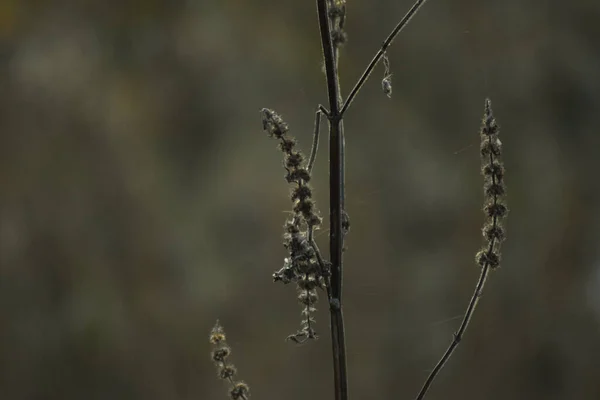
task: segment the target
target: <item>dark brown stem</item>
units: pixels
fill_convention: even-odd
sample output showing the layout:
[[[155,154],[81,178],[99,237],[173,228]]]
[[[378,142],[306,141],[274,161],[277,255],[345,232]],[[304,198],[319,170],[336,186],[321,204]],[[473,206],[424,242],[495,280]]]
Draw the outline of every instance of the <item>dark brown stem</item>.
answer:
[[[362,87],[381,58],[394,39],[407,24],[425,2],[427,0],[417,0],[385,40],[382,46],[373,58],[350,93],[340,112],[340,117],[343,116],[346,111],[353,101],[355,96]]]
[[[453,339],[449,346],[426,380],[421,390],[415,400],[422,400],[428,391],[434,380],[453,353],[460,342],[470,322],[477,305],[480,298],[491,266],[487,263],[482,267],[482,271],[473,294],[465,312],[463,319],[458,331],[454,335]],[[489,243],[487,253],[491,253],[494,249],[495,241],[493,238]],[[497,217],[493,216],[493,224],[495,227],[498,223]],[[490,165],[493,161],[493,155],[490,153]],[[496,178],[492,175],[492,180],[495,185],[496,182]],[[496,195],[494,197],[494,203],[498,200]]]
[[[315,123],[314,128],[313,139],[312,143],[311,150],[307,167],[308,172],[311,173],[315,162],[318,149],[320,130],[322,109],[324,107],[319,106],[315,114]]]
[[[433,381],[446,363],[462,339],[462,337],[471,319],[480,297],[489,271],[489,265],[486,264],[483,268],[478,282],[476,288],[467,308],[461,325],[458,331],[454,334],[454,338],[449,346],[428,377],[415,400],[419,400],[423,399]]]
[[[331,271],[329,296],[334,374],[335,400],[348,400],[345,338],[341,299],[342,289],[342,252],[343,246],[342,213],[344,202],[343,145],[343,129],[340,112],[341,99],[339,93],[339,80],[335,52],[331,38],[331,29],[326,0],[317,0],[317,7],[322,47],[325,65],[329,105],[329,138],[330,192],[330,251]]]

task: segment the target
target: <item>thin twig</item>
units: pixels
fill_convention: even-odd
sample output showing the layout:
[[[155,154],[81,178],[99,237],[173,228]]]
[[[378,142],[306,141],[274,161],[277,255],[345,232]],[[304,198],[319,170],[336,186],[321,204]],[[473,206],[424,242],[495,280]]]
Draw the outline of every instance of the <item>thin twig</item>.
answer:
[[[424,398],[432,383],[452,354],[462,339],[462,337],[471,319],[480,297],[489,271],[489,266],[487,263],[483,268],[477,285],[466,311],[459,329],[455,334],[451,343],[428,377],[416,398],[416,400],[420,400]]]
[[[427,0],[417,0],[406,14],[389,35],[376,55],[375,55],[350,93],[343,106],[340,112],[340,116],[341,118],[352,103],[356,95],[370,75],[373,70],[384,54],[387,49],[391,44],[394,39],[408,23],[426,1]]]
[[[320,276],[324,277],[328,299],[329,301],[331,298],[331,286],[327,277],[330,274],[327,270],[326,262],[323,258],[319,248],[314,238],[314,226],[308,226],[308,234],[307,239],[312,248],[315,253],[320,270]]]
[[[506,206],[502,203],[500,198],[504,193],[502,164],[495,159],[500,153],[501,144],[495,136],[498,129],[493,116],[489,99],[486,99],[486,105],[484,117],[484,125],[481,132],[483,142],[481,147],[483,157],[488,152],[489,163],[484,163],[482,170],[486,180],[485,191],[487,199],[491,199],[491,206],[483,207],[491,221],[490,225],[486,224],[483,231],[489,242],[487,248],[478,253],[477,258],[482,270],[473,294],[465,312],[462,322],[452,341],[426,380],[415,400],[422,400],[436,377],[449,359],[459,344],[471,320],[480,298],[490,269],[498,268],[499,256],[494,246],[504,240],[504,235],[500,220],[506,214]]]
[[[343,247],[342,210],[344,202],[343,147],[343,135],[340,111],[341,99],[339,93],[339,80],[337,69],[335,53],[331,37],[331,29],[326,0],[317,0],[317,7],[321,40],[325,65],[330,113],[329,118],[330,207],[330,259],[331,263],[330,292],[330,311],[335,394],[335,400],[347,400],[348,396],[344,324],[341,303],[342,281],[342,253]]]
[[[311,151],[307,167],[309,174],[312,173],[312,169],[314,165],[316,158],[318,147],[319,141],[320,127],[322,110],[320,105],[315,114],[315,123]]]
[[[315,116],[315,122],[312,145],[311,146],[311,152],[309,157],[309,161],[306,168],[311,175],[318,151],[321,120],[321,114],[325,114],[328,119],[329,115],[329,111],[324,106],[319,104]],[[317,260],[320,267],[322,276],[326,271],[325,261],[323,259],[321,253],[315,240],[314,239],[314,226],[310,225],[308,229],[308,240],[316,254]],[[326,280],[327,286],[328,297],[329,296],[330,288],[329,284]]]
[[[325,288],[329,302],[331,299],[331,287],[330,282],[328,277],[329,273],[328,269],[326,265],[325,261],[322,256],[319,248],[316,242],[312,236],[312,232],[310,232],[309,238],[310,236],[309,242],[315,252],[315,253],[320,270],[320,273],[324,280]]]

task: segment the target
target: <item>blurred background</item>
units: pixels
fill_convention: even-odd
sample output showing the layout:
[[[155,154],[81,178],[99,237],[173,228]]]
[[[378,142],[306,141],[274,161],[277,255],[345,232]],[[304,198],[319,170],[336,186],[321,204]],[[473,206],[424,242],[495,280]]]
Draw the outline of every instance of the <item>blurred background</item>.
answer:
[[[332,399],[333,391],[327,307],[322,303],[316,321],[321,340],[301,346],[283,341],[301,325],[294,287],[271,283],[271,274],[283,264],[282,227],[291,205],[277,144],[262,131],[259,109],[269,106],[282,114],[305,153],[309,150],[316,104],[327,102],[314,1],[157,0],[87,1],[0,0],[0,399],[36,399],[226,399],[227,386],[216,378],[207,335],[217,318],[224,325],[240,377],[250,384],[253,399]],[[347,208],[352,224],[345,255],[345,309],[351,398],[413,398],[457,329],[480,272],[473,259],[482,242],[483,202],[478,135],[485,97],[491,97],[504,145],[509,214],[501,268],[490,277],[476,314],[460,346],[431,389],[427,399],[600,399],[600,79],[600,3],[594,0],[483,0],[430,0],[389,50],[394,90],[390,100],[380,90],[384,67],[379,66],[348,112],[345,122],[347,149]],[[411,5],[413,0],[348,0],[347,43],[340,60],[342,90],[346,95],[383,40]],[[327,146],[324,140],[314,172],[315,197],[325,219],[317,240],[327,254]]]

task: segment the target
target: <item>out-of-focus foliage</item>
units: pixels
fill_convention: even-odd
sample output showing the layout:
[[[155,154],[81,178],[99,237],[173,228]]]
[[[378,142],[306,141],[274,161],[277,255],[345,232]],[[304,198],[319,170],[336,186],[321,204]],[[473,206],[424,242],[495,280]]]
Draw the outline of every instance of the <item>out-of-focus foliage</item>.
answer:
[[[146,1],[1,0],[0,9],[0,393],[1,399],[225,399],[227,388],[215,376],[206,335],[218,317],[227,328],[236,365],[257,399],[330,399],[332,394],[328,317],[322,309],[316,317],[321,340],[301,347],[282,341],[301,321],[293,292],[271,283],[271,273],[281,266],[286,253],[281,244],[282,227],[290,204],[279,152],[262,131],[259,110],[265,106],[281,112],[304,151],[308,152],[315,106],[326,101],[314,2],[207,0]],[[504,146],[509,215],[501,269],[492,274],[469,332],[428,395],[432,399],[600,399],[600,156],[600,51],[600,4],[596,1],[430,0],[388,52],[395,85],[391,100],[381,93],[381,66],[347,113],[347,207],[353,225],[347,241],[345,291],[351,397],[356,398],[411,398],[449,341],[469,298],[479,272],[473,257],[482,242],[482,178],[479,173],[478,132],[485,96],[492,99]],[[347,92],[387,34],[411,4],[411,0],[347,1],[349,40],[340,57],[343,94]],[[314,169],[315,198],[324,214],[327,209],[326,140]],[[322,248],[327,249],[326,228],[317,237]]]

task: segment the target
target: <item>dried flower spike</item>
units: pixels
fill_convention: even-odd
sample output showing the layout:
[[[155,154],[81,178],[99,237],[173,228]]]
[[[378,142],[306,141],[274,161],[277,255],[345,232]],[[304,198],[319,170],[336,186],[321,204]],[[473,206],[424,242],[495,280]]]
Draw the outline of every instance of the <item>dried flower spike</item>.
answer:
[[[331,23],[331,35],[333,47],[337,49],[346,43],[347,39],[347,34],[344,29],[346,21],[346,0],[330,0],[328,7],[328,15],[330,19]]]
[[[217,368],[217,374],[220,379],[226,380],[229,384],[229,394],[231,398],[235,400],[240,399],[244,400],[249,398],[249,389],[248,385],[240,381],[234,381],[234,376],[236,375],[237,371],[234,365],[227,362],[227,360],[231,353],[231,349],[226,343],[224,331],[218,320],[212,329],[210,335],[210,343],[215,346],[211,353],[213,361]]]
[[[293,217],[286,221],[284,227],[284,246],[289,252],[289,256],[285,258],[283,267],[273,273],[274,282],[280,281],[286,284],[295,281],[298,291],[298,300],[302,307],[301,329],[286,338],[297,343],[302,343],[309,339],[316,339],[317,335],[313,327],[315,321],[312,315],[315,311],[315,306],[318,298],[317,288],[324,288],[329,277],[325,275],[327,269],[312,238],[314,230],[318,228],[321,223],[312,195],[313,191],[309,184],[311,173],[304,156],[296,147],[296,140],[288,134],[288,126],[283,120],[280,115],[271,109],[263,108],[261,111],[264,130],[271,136],[280,140],[280,149],[284,154],[284,166],[287,182],[293,185],[290,196],[293,203]],[[333,18],[337,21],[341,16],[337,14]],[[309,158],[314,160],[314,154]],[[341,8],[335,12],[342,12]],[[313,144],[313,149],[317,147]]]
[[[486,244],[477,254],[476,261],[480,266],[495,269],[500,266],[500,244],[505,238],[505,234],[502,221],[508,211],[504,201],[506,191],[504,183],[504,167],[499,157],[502,151],[502,144],[498,137],[499,128],[493,115],[490,99],[486,99],[484,115],[480,135],[481,139],[482,171],[484,178],[484,190],[485,200],[484,211],[487,217],[482,231]]]
[[[501,223],[507,212],[503,197],[505,190],[503,181],[504,173],[504,168],[498,157],[501,152],[501,141],[497,138],[499,130],[492,112],[490,99],[485,99],[485,109],[482,126],[480,133],[481,138],[482,172],[484,179],[485,204],[483,209],[487,218],[482,231],[486,244],[483,249],[477,252],[475,259],[482,271],[458,331],[454,335],[452,341],[427,378],[415,400],[422,400],[436,377],[454,352],[461,341],[465,332],[468,327],[483,291],[484,285],[490,270],[496,269],[500,264],[500,244],[504,239],[504,230]]]

